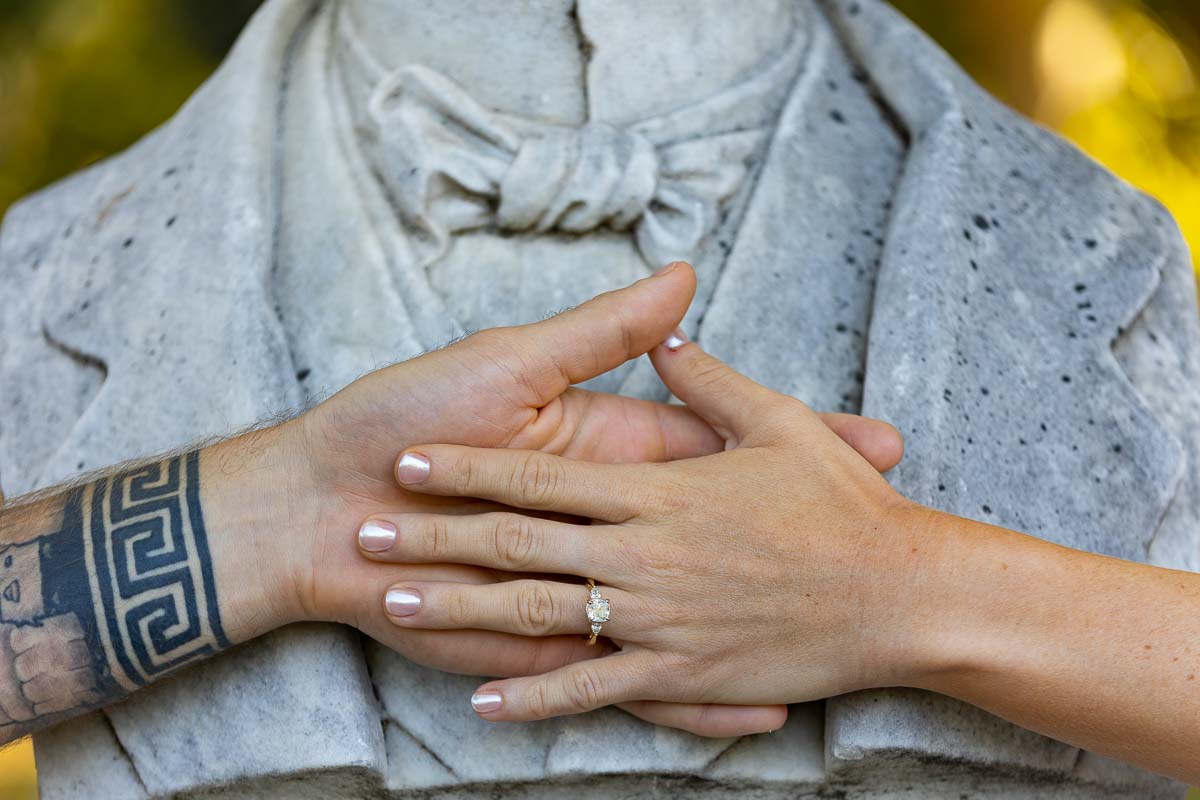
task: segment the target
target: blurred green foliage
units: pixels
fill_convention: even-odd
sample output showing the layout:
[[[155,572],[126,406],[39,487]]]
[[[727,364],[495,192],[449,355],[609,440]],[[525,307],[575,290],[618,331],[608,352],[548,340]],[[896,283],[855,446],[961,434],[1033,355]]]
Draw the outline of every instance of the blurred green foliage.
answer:
[[[1195,250],[1200,248],[1200,4],[1197,0],[917,0],[893,0],[896,5],[936,39],[984,86],[1019,111],[1063,132],[1111,168],[1162,199],[1174,211]],[[213,69],[261,0],[0,0],[0,213],[21,196],[127,146],[170,115]]]
[[[218,63],[259,0],[101,0],[0,0],[0,213],[18,197],[126,147],[170,116]]]

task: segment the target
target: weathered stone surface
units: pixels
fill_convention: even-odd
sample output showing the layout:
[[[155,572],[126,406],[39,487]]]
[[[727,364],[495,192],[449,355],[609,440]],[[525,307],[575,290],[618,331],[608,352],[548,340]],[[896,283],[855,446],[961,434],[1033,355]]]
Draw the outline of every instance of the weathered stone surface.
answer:
[[[198,786],[233,783],[246,776],[285,775],[334,769],[377,772],[384,762],[382,733],[374,704],[364,700],[373,694],[357,637],[352,631],[315,625],[295,625],[243,646],[249,653],[233,652],[234,658],[206,661],[107,710],[112,726],[145,786],[154,795],[172,794]],[[256,720],[256,724],[227,725],[230,719]],[[288,731],[286,736],[264,736],[267,731]],[[193,735],[181,735],[181,719]],[[181,690],[172,690],[171,683],[184,684]],[[254,664],[254,671],[244,669],[247,662]]]
[[[270,308],[264,277],[269,274],[273,195],[271,150],[276,73],[272,71],[306,9],[302,4],[275,3],[256,17],[255,34],[238,46],[214,78],[191,99],[174,122],[145,138],[127,153],[19,204],[6,218],[0,245],[0,290],[5,298],[29,297],[25,311],[0,317],[2,434],[0,440],[0,477],[10,497],[85,470],[168,449],[268,418],[301,400],[283,334],[273,315],[244,313],[249,308]],[[128,702],[108,709],[110,737],[89,737],[96,785],[122,781],[129,769],[155,794],[307,769],[376,767],[383,760],[382,735],[356,636],[331,626],[278,631],[192,671],[153,685]],[[79,747],[40,747],[40,773],[50,786],[70,787]],[[243,127],[206,131],[189,119],[241,119]]]
[[[700,344],[772,389],[794,395],[818,409],[857,412],[861,401],[874,282],[904,151],[903,137],[871,95],[869,85],[823,15],[813,15],[810,51],[805,68],[783,112],[747,214],[737,234],[723,272],[721,288],[705,314]]]
[[[58,800],[62,798],[104,797],[113,800],[145,800],[149,795],[119,743],[105,714],[99,710],[37,735],[35,757],[39,770],[38,781],[39,797],[43,800]]]
[[[630,0],[556,0],[501,19],[481,0],[436,4],[271,1],[257,16],[223,67],[168,124],[123,154],[22,202],[8,214],[0,240],[0,294],[13,311],[0,319],[0,480],[10,496],[80,471],[222,432],[331,393],[362,373],[479,327],[528,321],[645,274],[652,264],[636,224],[514,232],[495,223],[504,183],[495,176],[435,198],[407,192],[400,166],[429,166],[402,145],[410,112],[427,122],[439,103],[470,107],[483,122],[469,126],[508,143],[472,162],[500,172],[529,139],[561,135],[585,147],[577,128],[600,123],[654,146],[662,182],[689,152],[728,184],[698,198],[701,238],[670,238],[697,267],[701,290],[684,325],[708,348],[759,380],[823,409],[866,410],[901,426],[910,450],[892,480],[916,500],[1113,555],[1194,569],[1200,562],[1200,471],[1200,327],[1186,251],[1165,212],[1056,138],[1008,112],[974,86],[939,50],[882,2],[783,2],[733,8],[721,0],[643,4]],[[526,726],[482,724],[465,702],[476,679],[430,672],[343,629],[311,626],[280,632],[155,686],[127,702],[37,737],[45,796],[384,797],[810,797],[833,791],[848,797],[1178,797],[1180,787],[1020,729],[946,698],[909,692],[871,692],[798,707],[779,733],[720,743],[647,726],[615,710]],[[644,361],[595,380],[594,387],[658,398],[665,392]],[[456,84],[388,107],[379,86],[411,87],[413,63]],[[598,179],[621,175],[623,153],[599,149]],[[487,53],[458,44],[484,37],[503,24],[506,45]],[[748,133],[749,150],[715,145],[713,136]],[[433,119],[462,129],[461,107]]]
[[[921,503],[1022,530],[1062,544],[1142,561],[1169,505],[1179,505],[1182,520],[1194,515],[1200,496],[1179,491],[1187,457],[1178,432],[1194,441],[1195,401],[1166,399],[1172,390],[1192,399],[1196,393],[1195,286],[1181,242],[1154,202],[1120,182],[1065,142],[1024,122],[988,97],[919,33],[898,23],[895,13],[875,3],[839,3],[838,23],[913,140],[880,271],[872,324],[863,412],[893,421],[909,439],[906,459],[892,474],[893,485]],[[829,743],[832,764],[879,754],[923,759],[942,757],[1067,773],[1075,762],[1075,752],[948,699],[881,690],[830,701]],[[1179,333],[1164,343],[1177,362],[1171,367],[1155,363],[1159,356],[1132,357],[1132,345],[1124,346],[1126,364],[1137,362],[1137,389],[1114,356],[1111,343],[1119,337],[1140,343],[1147,323],[1163,313],[1179,319]],[[1196,550],[1195,527],[1185,545],[1173,521],[1162,546],[1182,558],[1172,566],[1190,566]]]
[[[1185,242],[1175,233],[1175,223],[1162,207],[1150,206],[1148,225],[1163,234],[1162,279],[1156,292],[1138,319],[1116,339],[1113,350],[1118,362],[1154,415],[1181,442],[1186,454],[1186,465],[1178,491],[1149,545],[1147,561],[1155,565],[1194,571],[1200,569],[1200,550],[1196,543],[1200,520],[1200,471],[1194,467],[1200,463],[1200,428],[1195,422],[1200,416],[1200,395],[1195,391],[1200,382],[1200,325],[1194,313],[1196,292],[1194,274],[1184,267],[1191,261]]]
[[[550,720],[523,726],[495,726],[478,719],[466,702],[479,678],[434,673],[397,658],[371,659],[385,714],[390,749],[396,736],[421,742],[437,765],[389,764],[389,786],[402,789],[497,781],[517,783],[559,778],[582,773],[696,773],[732,744],[728,741],[700,740],[682,733],[643,725],[619,710],[608,710],[576,720]],[[420,698],[413,688],[420,686]]]

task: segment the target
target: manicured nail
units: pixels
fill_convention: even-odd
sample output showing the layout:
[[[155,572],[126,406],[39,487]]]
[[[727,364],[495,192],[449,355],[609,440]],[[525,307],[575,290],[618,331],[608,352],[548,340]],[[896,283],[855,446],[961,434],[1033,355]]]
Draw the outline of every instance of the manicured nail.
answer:
[[[422,601],[421,596],[414,591],[394,588],[388,590],[385,597],[385,607],[388,613],[394,616],[409,616],[419,611]]]
[[[655,271],[652,277],[660,277],[673,271],[681,262],[675,262],[669,263]]]
[[[419,484],[426,481],[430,474],[430,460],[424,456],[416,453],[406,453],[400,460],[397,466],[396,473],[399,483],[407,485]]]
[[[390,548],[396,539],[397,531],[396,527],[389,522],[378,520],[369,520],[360,527],[358,534],[359,545],[364,550],[371,552],[382,552]]]
[[[478,692],[472,695],[471,702],[473,709],[478,713],[485,713],[498,710],[502,705],[503,700],[501,695],[497,692],[491,691],[485,692]]]
[[[672,335],[667,338],[663,343],[665,347],[673,352],[678,350],[682,346],[690,341],[683,329],[679,326]]]

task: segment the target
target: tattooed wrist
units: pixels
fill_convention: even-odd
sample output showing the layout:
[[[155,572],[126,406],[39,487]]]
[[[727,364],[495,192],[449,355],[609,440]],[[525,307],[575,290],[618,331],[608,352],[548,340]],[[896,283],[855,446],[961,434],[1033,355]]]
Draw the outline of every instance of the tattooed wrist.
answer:
[[[85,562],[95,570],[89,581],[101,601],[88,600],[98,619],[98,638],[89,644],[101,646],[94,655],[111,666],[105,676],[129,690],[183,664],[229,646],[221,622],[212,563],[200,500],[199,452],[185,454],[96,481],[82,492],[81,523]],[[81,585],[76,591],[73,578],[63,591],[85,593]]]
[[[115,700],[185,665],[304,616],[297,600],[294,560],[310,560],[301,534],[289,541],[281,533],[312,530],[316,497],[303,432],[290,422],[253,431],[199,450],[115,468],[76,485],[41,491],[0,508],[0,743]]]
[[[176,668],[230,645],[223,628],[200,492],[200,453],[193,452],[113,472],[84,485],[0,510],[0,724],[15,735],[62,717],[108,703]]]

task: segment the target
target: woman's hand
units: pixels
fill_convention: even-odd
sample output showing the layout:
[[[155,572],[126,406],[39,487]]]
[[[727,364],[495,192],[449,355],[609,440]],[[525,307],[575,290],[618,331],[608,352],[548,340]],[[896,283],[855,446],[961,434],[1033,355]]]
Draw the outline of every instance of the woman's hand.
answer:
[[[723,436],[728,451],[669,463],[618,465],[577,462],[541,453],[436,445],[411,447],[398,461],[398,482],[426,496],[472,496],[531,510],[589,517],[591,526],[504,512],[454,517],[422,513],[385,516],[400,531],[391,547],[370,557],[413,562],[447,560],[530,573],[525,579],[469,586],[433,581],[398,581],[378,600],[399,630],[485,629],[523,635],[583,635],[589,630],[583,576],[594,578],[612,608],[603,630],[621,652],[568,664],[540,675],[488,682],[478,688],[471,702],[483,719],[519,721],[575,713],[615,703],[674,703],[763,704],[803,701],[877,686],[911,686],[955,697],[1047,736],[1187,782],[1200,782],[1200,576],[1068,549],[1024,534],[923,508],[897,495],[869,464],[801,403],[762,388],[692,345],[671,340],[650,354],[668,387]],[[579,577],[546,580],[537,573]]]
[[[912,534],[924,515],[890,488],[875,468],[797,400],[766,390],[690,344],[673,341],[650,354],[672,391],[722,435],[726,452],[668,463],[621,466],[581,462],[536,452],[428,444],[408,449],[398,461],[397,478],[407,489],[429,496],[475,497],[525,509],[593,518],[590,527],[508,512],[453,516],[426,513],[375,515],[400,531],[389,549],[366,554],[373,559],[408,562],[458,562],[517,572],[568,574],[595,578],[611,605],[611,618],[602,629],[622,650],[606,658],[576,662],[541,675],[487,683],[472,698],[477,711],[490,720],[530,720],[635,700],[736,704],[784,703],[819,698],[870,686],[903,684],[921,666],[909,619],[914,610],[911,582],[920,569],[925,544]],[[394,625],[405,630],[482,629],[526,636],[586,634],[585,590],[578,582],[534,578],[476,585],[405,579],[379,596]]]

